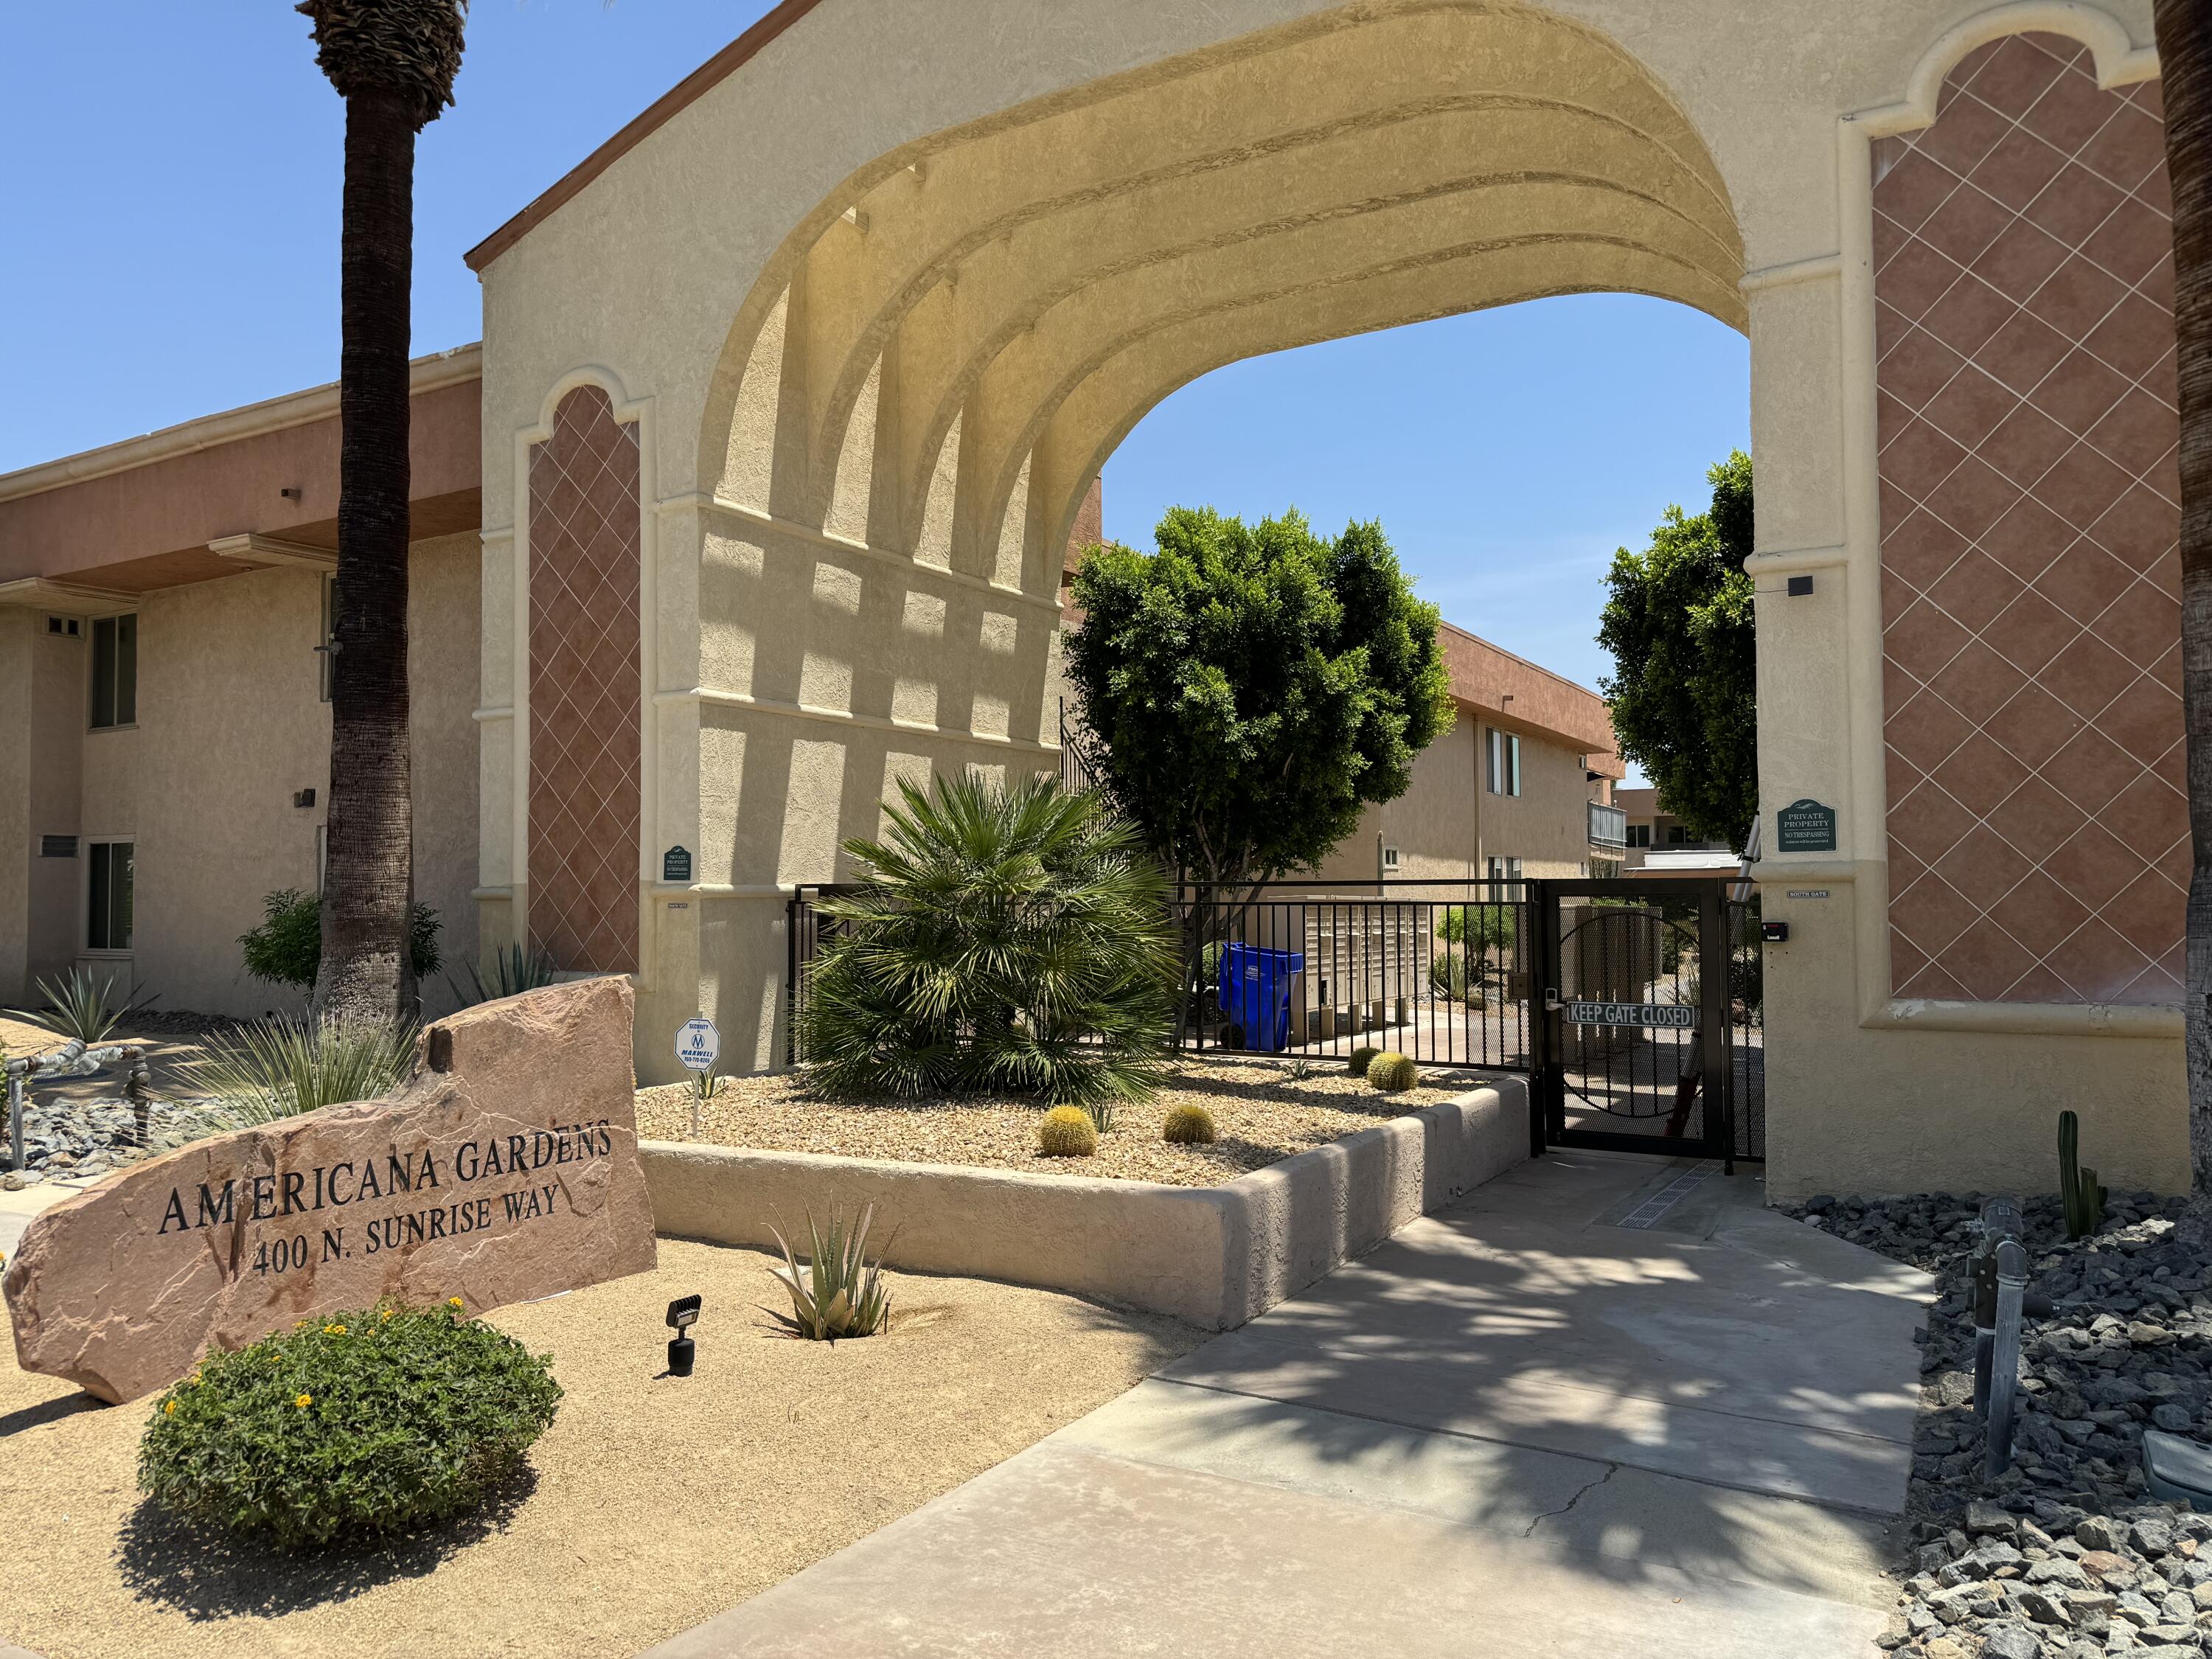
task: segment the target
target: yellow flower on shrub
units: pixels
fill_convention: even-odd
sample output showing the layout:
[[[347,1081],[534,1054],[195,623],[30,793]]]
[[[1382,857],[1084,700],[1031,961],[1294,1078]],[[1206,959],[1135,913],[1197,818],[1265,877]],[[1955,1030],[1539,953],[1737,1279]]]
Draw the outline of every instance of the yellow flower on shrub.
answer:
[[[458,1310],[465,1307],[464,1299],[459,1296],[453,1296],[447,1298],[448,1305]]]
[[[387,1322],[393,1316],[394,1310],[387,1307],[381,1310],[381,1319]]]
[[[343,1323],[335,1323],[323,1327],[324,1334],[343,1335],[348,1334],[348,1328]]]
[[[177,1401],[173,1397],[167,1401],[164,1407],[165,1414],[173,1415],[177,1408]]]
[[[295,1397],[294,1403],[296,1408],[305,1409],[313,1403],[312,1395],[305,1391]]]

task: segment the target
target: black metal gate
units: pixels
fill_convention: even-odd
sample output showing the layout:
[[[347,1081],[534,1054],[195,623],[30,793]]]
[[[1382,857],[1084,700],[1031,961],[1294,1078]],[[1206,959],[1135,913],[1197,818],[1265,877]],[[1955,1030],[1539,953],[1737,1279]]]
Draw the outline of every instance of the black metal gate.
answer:
[[[1763,1001],[1756,899],[1732,896],[1729,882],[1716,879],[1530,880],[1531,1149],[1559,1146],[1735,1160],[1764,1158]]]
[[[1278,1054],[1286,1063],[1339,1060],[1359,1047],[1400,1048],[1425,1066],[1522,1073],[1530,1079],[1532,1152],[1557,1145],[1732,1160],[1764,1158],[1763,994],[1758,900],[1738,880],[1668,878],[1501,882],[1407,878],[1373,883],[1353,893],[1343,883],[1282,881],[1224,893],[1186,885],[1174,899],[1178,926],[1200,963],[1178,1047]],[[787,908],[786,1063],[799,1061],[796,1032],[812,963],[836,927],[816,902],[853,888],[797,886]],[[1221,954],[1237,949],[1282,956],[1288,976],[1279,1021],[1261,1034],[1218,999]]]

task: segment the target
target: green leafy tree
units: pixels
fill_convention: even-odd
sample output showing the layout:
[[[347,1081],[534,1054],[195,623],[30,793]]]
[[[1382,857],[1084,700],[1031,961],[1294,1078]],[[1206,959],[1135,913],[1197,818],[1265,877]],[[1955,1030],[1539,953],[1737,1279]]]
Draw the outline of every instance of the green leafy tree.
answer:
[[[1002,787],[966,776],[940,779],[928,793],[902,781],[902,806],[886,805],[891,828],[884,842],[847,842],[867,877],[856,891],[823,898],[824,943],[807,976],[799,1027],[800,1053],[819,1086],[840,1095],[1015,1092],[1083,1107],[1107,1127],[1115,1101],[1143,1097],[1156,1082],[1170,1030],[1176,961],[1164,880],[1132,828],[1103,812],[1092,794],[1064,791],[1054,776],[1027,778]]]
[[[1094,550],[1078,571],[1073,601],[1085,616],[1066,640],[1066,672],[1080,698],[1085,734],[1075,739],[1088,773],[1168,869],[1214,886],[1255,884],[1315,866],[1355,828],[1364,808],[1404,793],[1415,757],[1454,720],[1434,607],[1416,599],[1378,523],[1351,524],[1333,544],[1316,537],[1296,511],[1251,526],[1209,508],[1176,507],[1158,526],[1154,554],[1110,545]]]
[[[1741,853],[1758,814],[1756,694],[1753,582],[1741,567],[1753,550],[1753,465],[1751,457],[1737,450],[1707,472],[1713,491],[1709,510],[1692,517],[1671,505],[1643,553],[1619,549],[1610,571],[1598,641],[1613,656],[1617,672],[1602,683],[1623,757],[1641,766],[1656,787],[1662,806],[1701,839],[1723,840]]]

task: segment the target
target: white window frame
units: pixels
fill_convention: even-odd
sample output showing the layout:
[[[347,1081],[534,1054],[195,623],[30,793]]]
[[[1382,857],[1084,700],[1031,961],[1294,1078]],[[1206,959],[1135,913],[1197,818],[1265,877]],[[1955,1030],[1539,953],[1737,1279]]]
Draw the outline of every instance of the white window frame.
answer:
[[[81,956],[90,958],[126,960],[134,955],[136,932],[136,837],[133,832],[84,836],[81,843],[83,870],[79,908]],[[92,942],[93,871],[97,860],[95,850],[101,846],[127,845],[131,847],[131,943],[120,947],[94,945]]]
[[[1516,797],[1522,795],[1521,738],[1517,735],[1494,726],[1486,727],[1486,791],[1492,794]]]

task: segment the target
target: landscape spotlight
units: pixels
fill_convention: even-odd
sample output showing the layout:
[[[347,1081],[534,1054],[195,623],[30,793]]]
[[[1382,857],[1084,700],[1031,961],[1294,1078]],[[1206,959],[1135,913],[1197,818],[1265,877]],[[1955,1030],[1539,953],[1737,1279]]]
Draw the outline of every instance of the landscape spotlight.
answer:
[[[695,1294],[672,1301],[667,1310],[666,1322],[676,1334],[667,1346],[667,1372],[673,1376],[687,1376],[692,1374],[696,1353],[695,1344],[688,1334],[689,1329],[699,1318],[702,1304],[702,1297]]]

